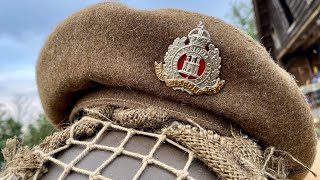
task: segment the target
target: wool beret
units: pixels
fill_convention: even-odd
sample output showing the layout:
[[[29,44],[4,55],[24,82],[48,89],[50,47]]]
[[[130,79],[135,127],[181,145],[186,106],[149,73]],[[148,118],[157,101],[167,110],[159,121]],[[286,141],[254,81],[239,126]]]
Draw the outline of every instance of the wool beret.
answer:
[[[118,3],[100,3],[75,13],[59,24],[48,38],[42,49],[37,65],[37,82],[43,107],[49,119],[55,124],[60,126],[72,119],[82,108],[106,105],[129,107],[154,107],[168,112],[172,117],[190,119],[207,129],[211,129],[222,135],[230,135],[233,128],[237,129],[254,139],[264,148],[273,146],[277,149],[288,152],[299,161],[310,167],[315,155],[316,142],[311,112],[294,79],[274,62],[264,47],[247,35],[236,28],[216,18],[196,13],[173,9],[147,10],[137,10]],[[169,46],[178,37],[187,36],[190,31],[196,27],[201,20],[211,37],[211,43],[220,50],[221,64],[219,77],[225,81],[224,87],[218,92],[212,95],[204,94],[194,95],[169,87],[156,76],[154,64],[163,62]],[[294,166],[294,170],[301,170],[300,166]]]

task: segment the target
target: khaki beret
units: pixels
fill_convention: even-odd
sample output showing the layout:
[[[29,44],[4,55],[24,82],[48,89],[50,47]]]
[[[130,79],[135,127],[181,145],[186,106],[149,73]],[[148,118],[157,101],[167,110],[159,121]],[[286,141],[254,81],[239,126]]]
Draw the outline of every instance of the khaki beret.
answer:
[[[222,135],[231,135],[232,128],[237,128],[257,141],[259,145],[266,148],[271,146],[289,153],[298,160],[310,167],[314,159],[316,143],[312,117],[309,106],[303,97],[294,79],[274,62],[264,47],[247,35],[236,28],[216,18],[196,13],[173,9],[147,10],[138,10],[116,3],[101,3],[80,11],[67,18],[56,28],[48,38],[41,52],[37,66],[37,79],[41,100],[45,111],[49,119],[56,125],[61,125],[74,117],[82,108],[106,105],[129,107],[153,107],[169,112],[173,117],[191,119],[203,127],[213,130]],[[221,65],[219,78],[225,80],[225,84],[219,93],[211,95],[204,94],[194,95],[169,87],[156,76],[154,63],[162,63],[169,46],[178,37],[187,36],[190,31],[196,27],[201,20],[211,36],[211,41],[220,51]],[[302,170],[297,166],[294,170]]]

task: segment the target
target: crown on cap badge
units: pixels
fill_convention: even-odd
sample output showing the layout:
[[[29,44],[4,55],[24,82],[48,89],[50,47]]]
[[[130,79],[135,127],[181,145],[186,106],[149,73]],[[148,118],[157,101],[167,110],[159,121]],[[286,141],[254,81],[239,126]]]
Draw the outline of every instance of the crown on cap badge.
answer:
[[[167,86],[171,87],[175,90],[185,91],[192,95],[208,94],[209,95],[218,93],[224,85],[225,81],[219,78],[221,64],[221,57],[219,57],[219,49],[212,44],[209,32],[203,28],[204,26],[201,21],[197,27],[189,32],[188,37],[176,38],[172,44],[169,47],[164,58],[164,64],[155,62],[155,71],[157,76],[160,80],[165,82]]]

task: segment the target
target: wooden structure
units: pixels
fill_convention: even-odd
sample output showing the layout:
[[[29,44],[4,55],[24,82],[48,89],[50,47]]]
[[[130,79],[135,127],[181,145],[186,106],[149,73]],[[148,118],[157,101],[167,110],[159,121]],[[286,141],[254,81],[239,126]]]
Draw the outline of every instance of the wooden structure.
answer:
[[[269,1],[261,0],[253,0],[253,4],[255,13],[258,33],[261,42],[271,53],[273,57],[282,67],[295,76],[299,84],[300,85],[304,85],[313,78],[313,68],[317,66],[320,70],[320,0],[267,0]]]

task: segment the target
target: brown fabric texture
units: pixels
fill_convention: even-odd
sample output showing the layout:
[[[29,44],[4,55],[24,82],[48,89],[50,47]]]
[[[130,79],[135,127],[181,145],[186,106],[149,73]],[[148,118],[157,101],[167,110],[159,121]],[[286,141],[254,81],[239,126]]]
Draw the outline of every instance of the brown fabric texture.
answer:
[[[208,129],[214,129],[214,131],[224,136],[231,136],[231,129],[237,130],[237,127],[232,127],[228,121],[219,116],[210,113],[201,109],[179,103],[166,99],[153,96],[149,94],[118,88],[113,88],[111,89],[104,89],[92,90],[89,94],[85,95],[75,104],[70,116],[73,120],[77,113],[82,111],[85,108],[94,108],[98,106],[113,105],[113,106],[135,108],[133,109],[142,108],[151,108],[155,109],[160,110],[168,114],[173,118],[182,119],[192,120],[198,124],[202,127]]]
[[[55,125],[68,118],[76,102],[98,89],[103,89],[107,91],[115,89],[122,89],[137,95],[147,94],[159,99],[165,99],[173,102],[176,109],[183,114],[197,114],[198,110],[210,114],[217,119],[236,125],[253,138],[263,147],[273,146],[281,150],[286,151],[308,166],[312,164],[315,154],[316,141],[312,121],[312,116],[308,105],[302,96],[294,79],[273,61],[266,50],[262,46],[240,31],[216,18],[196,13],[172,9],[165,9],[148,11],[132,9],[117,3],[101,3],[75,13],[61,23],[48,38],[41,52],[37,66],[37,80],[41,99],[46,113]],[[169,46],[175,38],[184,36],[200,22],[204,23],[211,36],[212,43],[219,48],[222,60],[220,78],[226,81],[224,88],[216,95],[206,95],[192,96],[182,91],[175,91],[157,78],[154,69],[154,61],[161,62]],[[207,120],[216,121],[208,116]],[[157,105],[158,101],[153,101],[153,105]],[[214,124],[226,124],[219,121]],[[221,129],[224,125],[216,127]],[[146,102],[141,98],[141,103]],[[215,130],[216,126],[209,129]]]

